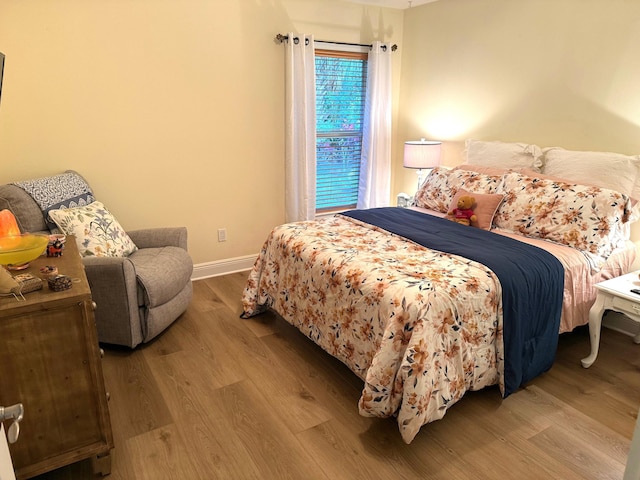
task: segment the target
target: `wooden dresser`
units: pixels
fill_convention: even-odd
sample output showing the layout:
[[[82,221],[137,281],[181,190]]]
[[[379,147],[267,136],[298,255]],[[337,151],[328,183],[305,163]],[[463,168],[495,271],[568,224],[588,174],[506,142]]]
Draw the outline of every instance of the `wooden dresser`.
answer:
[[[101,362],[101,351],[98,344],[91,294],[74,238],[68,236],[62,256],[54,258],[38,257],[25,271],[40,277],[40,267],[54,264],[60,273],[73,279],[72,289],[60,292],[51,291],[44,280],[43,289],[25,294],[25,300],[18,301],[12,297],[0,297],[0,405],[24,404],[24,417],[20,424],[19,440],[10,447],[17,479],[25,479],[86,458],[93,458],[95,471],[107,475],[110,471],[110,451],[114,447]]]

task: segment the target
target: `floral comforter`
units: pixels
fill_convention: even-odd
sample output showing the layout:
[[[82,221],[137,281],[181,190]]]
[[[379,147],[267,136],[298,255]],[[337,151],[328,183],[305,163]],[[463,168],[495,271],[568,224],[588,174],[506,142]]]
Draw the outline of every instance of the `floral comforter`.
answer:
[[[271,308],[329,353],[342,361],[366,383],[359,404],[360,414],[367,416],[386,417],[396,414],[402,438],[407,443],[411,442],[423,424],[442,418],[448,408],[461,398],[467,390],[476,390],[498,383],[504,388],[502,375],[503,369],[502,308],[500,283],[492,271],[483,265],[468,259],[428,249],[378,228],[346,217],[338,216],[317,221],[286,224],[274,229],[265,243],[251,272],[243,296],[244,318]]]

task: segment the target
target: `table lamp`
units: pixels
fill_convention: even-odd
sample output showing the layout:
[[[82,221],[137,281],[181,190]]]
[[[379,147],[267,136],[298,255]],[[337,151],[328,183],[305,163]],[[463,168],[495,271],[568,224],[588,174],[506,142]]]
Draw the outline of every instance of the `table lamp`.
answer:
[[[418,179],[418,183],[417,187],[419,191],[423,178],[423,169],[432,169],[440,164],[441,142],[435,141],[426,141],[424,138],[419,141],[406,141],[404,147],[404,155],[403,166],[406,168],[412,168],[417,169]]]

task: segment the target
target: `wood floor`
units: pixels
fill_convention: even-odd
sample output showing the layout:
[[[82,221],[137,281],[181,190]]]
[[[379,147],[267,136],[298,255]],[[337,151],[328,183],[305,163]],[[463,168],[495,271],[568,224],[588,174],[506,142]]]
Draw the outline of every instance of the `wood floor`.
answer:
[[[110,410],[116,448],[112,454],[112,480],[211,479],[551,479],[621,479],[640,402],[640,348],[629,337],[604,329],[599,358],[589,370],[582,369],[579,360],[589,353],[588,331],[583,329],[561,336],[557,360],[552,369],[503,401],[496,387],[468,394],[439,421],[424,426],[411,445],[403,444],[394,419],[368,419],[358,415],[357,403],[362,385],[358,378],[271,312],[249,320],[240,319],[240,299],[246,272],[194,282],[195,297],[188,311],[157,340],[134,351],[107,348],[103,363],[106,386],[111,395]],[[43,479],[94,479],[88,460],[36,478]]]

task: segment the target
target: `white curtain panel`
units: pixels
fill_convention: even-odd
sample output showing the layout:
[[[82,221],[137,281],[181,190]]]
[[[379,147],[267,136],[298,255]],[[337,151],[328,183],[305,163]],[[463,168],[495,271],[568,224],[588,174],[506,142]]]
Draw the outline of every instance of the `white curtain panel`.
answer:
[[[314,41],[311,35],[288,33],[288,39],[285,43],[285,81],[286,85],[285,156],[285,222],[309,220],[315,218],[316,174],[316,143],[315,68]]]
[[[389,206],[390,190],[391,146],[391,93],[392,89],[391,80],[391,45],[379,42],[373,42],[368,58],[367,91],[363,129],[363,139],[361,163],[357,208],[363,209]]]

